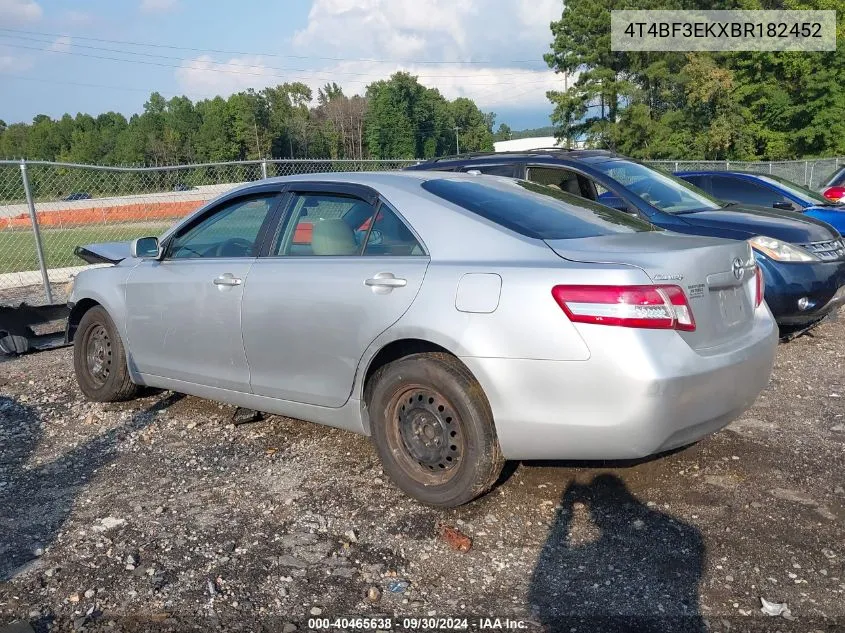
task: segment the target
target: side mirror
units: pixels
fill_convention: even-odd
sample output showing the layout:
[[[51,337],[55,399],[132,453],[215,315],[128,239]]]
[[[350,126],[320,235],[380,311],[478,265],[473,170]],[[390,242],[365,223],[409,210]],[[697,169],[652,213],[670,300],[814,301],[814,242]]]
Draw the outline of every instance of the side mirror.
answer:
[[[132,241],[130,253],[133,258],[150,258],[157,259],[160,255],[160,247],[158,237],[142,237]]]
[[[773,202],[773,208],[783,210],[796,210],[792,203],[784,201]]]

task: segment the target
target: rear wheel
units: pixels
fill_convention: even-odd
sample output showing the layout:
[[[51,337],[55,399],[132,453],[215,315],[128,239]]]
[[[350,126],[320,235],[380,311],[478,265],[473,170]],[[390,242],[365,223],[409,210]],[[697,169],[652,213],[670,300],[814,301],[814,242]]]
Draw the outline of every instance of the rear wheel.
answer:
[[[77,328],[74,339],[74,365],[75,373],[80,389],[88,399],[100,402],[113,402],[131,399],[139,393],[140,387],[131,382],[126,361],[126,355],[122,342],[115,326],[105,309],[96,305],[84,314]]]
[[[373,439],[386,472],[398,487],[411,496],[427,504],[450,507],[467,503],[487,491],[496,481],[504,463],[496,435],[490,406],[478,382],[456,358],[444,353],[425,353],[407,356],[381,367],[370,380],[367,397]]]

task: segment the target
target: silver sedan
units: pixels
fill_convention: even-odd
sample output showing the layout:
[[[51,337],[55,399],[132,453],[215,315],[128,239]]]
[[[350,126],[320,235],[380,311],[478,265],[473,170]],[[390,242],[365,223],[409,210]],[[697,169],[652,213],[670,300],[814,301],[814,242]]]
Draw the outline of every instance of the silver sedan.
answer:
[[[160,238],[142,238],[130,244],[92,245],[79,250],[93,260],[117,264],[80,273],[72,293],[68,336],[74,343],[75,370],[82,393],[96,401],[127,400],[146,384],[251,409],[298,418],[370,435],[390,477],[403,491],[429,504],[452,506],[468,502],[491,488],[506,459],[616,459],[641,457],[690,443],[718,430],[749,407],[770,378],[778,331],[762,296],[762,278],[747,243],[669,234],[629,215],[543,185],[497,177],[436,172],[311,174],[260,181],[229,192],[185,219]]]

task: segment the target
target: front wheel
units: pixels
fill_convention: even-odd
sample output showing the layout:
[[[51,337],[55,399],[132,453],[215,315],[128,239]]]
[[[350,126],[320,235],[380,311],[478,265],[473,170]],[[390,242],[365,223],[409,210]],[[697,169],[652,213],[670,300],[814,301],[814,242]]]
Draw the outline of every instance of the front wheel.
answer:
[[[104,308],[96,306],[87,311],[81,319],[74,338],[74,368],[77,381],[81,391],[88,399],[99,402],[114,402],[132,399],[139,393],[140,387],[131,382],[126,361],[126,356],[122,341],[112,320]]]
[[[407,494],[427,504],[446,507],[454,507],[468,502],[486,492],[500,475],[504,461],[497,439],[490,406],[478,382],[458,359],[445,353],[425,353],[411,355],[388,364],[378,370],[371,380],[367,401],[371,423],[372,437],[386,472],[393,482]]]

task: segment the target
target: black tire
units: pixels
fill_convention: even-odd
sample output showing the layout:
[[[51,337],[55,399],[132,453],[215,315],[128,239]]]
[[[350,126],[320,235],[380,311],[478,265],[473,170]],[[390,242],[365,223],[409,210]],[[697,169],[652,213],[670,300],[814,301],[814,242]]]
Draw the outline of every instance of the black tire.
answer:
[[[458,359],[446,353],[421,353],[407,356],[379,368],[369,381],[366,397],[370,420],[372,437],[385,471],[394,483],[407,494],[426,504],[444,507],[453,507],[467,503],[488,491],[500,475],[504,462],[497,438],[490,405],[479,383]]]
[[[105,309],[100,306],[94,306],[83,315],[74,337],[74,368],[77,381],[81,391],[88,399],[99,402],[114,402],[132,399],[140,392],[140,387],[132,383],[127,366],[125,350],[116,327]]]

